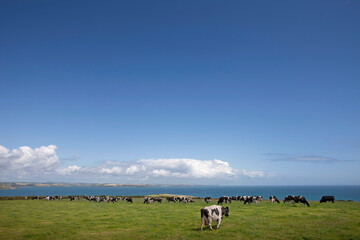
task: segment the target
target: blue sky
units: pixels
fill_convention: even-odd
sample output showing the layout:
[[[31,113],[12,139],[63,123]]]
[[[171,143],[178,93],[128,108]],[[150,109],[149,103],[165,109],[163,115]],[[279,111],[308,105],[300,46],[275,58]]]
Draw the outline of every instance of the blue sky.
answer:
[[[36,181],[223,184],[230,185],[359,184],[360,156],[360,1],[68,1],[0,1],[0,151],[1,181]]]

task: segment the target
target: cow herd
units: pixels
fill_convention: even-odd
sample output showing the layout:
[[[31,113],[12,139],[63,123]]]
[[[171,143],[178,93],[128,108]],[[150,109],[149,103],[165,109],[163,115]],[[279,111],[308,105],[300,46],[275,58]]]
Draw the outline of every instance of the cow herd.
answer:
[[[201,231],[203,231],[203,226],[207,224],[212,231],[211,223],[216,221],[217,223],[216,229],[219,229],[221,221],[224,215],[227,217],[229,216],[229,207],[224,207],[218,204],[228,203],[232,203],[234,201],[244,202],[245,206],[247,204],[255,203],[256,205],[261,204],[262,200],[263,200],[262,196],[223,196],[218,198],[217,205],[207,206],[201,209]],[[102,196],[68,196],[68,200],[72,201],[84,199],[91,202],[110,202],[114,203],[120,200],[131,203],[133,203],[132,197],[124,197]],[[284,199],[283,203],[289,202],[294,205],[296,203],[304,204],[310,207],[309,203],[304,196],[287,195]],[[181,197],[166,197],[166,201],[169,202],[190,203],[195,201],[185,196]],[[48,196],[42,197],[36,196],[34,197],[25,197],[25,200],[32,199],[34,200],[43,199],[48,201],[53,200],[61,200],[64,198],[61,196]],[[145,196],[143,204],[150,204],[155,202],[162,203],[163,199],[158,197],[149,197]],[[332,196],[322,196],[320,203],[329,202],[334,203],[336,197]],[[269,202],[272,204],[276,203],[280,204],[280,200],[275,196],[269,196]],[[205,197],[204,200],[206,204],[210,204],[212,197]]]
[[[31,199],[36,200],[42,199],[50,201],[51,200],[61,200],[67,198],[71,201],[79,200],[84,199],[93,202],[110,202],[114,203],[120,200],[127,202],[133,203],[132,197],[125,197],[103,196],[80,196],[72,195],[67,197],[59,196],[42,196],[44,197],[36,196],[30,197],[26,196],[25,200]],[[230,203],[234,201],[244,202],[245,206],[247,204],[255,203],[256,205],[260,204],[263,200],[262,196],[223,196],[218,198],[217,204]],[[289,202],[293,204],[297,203],[301,203],[310,207],[309,203],[304,196],[287,195],[284,199],[283,203]],[[190,203],[195,201],[190,198],[184,196],[182,197],[166,197],[166,202],[173,202]],[[158,203],[162,203],[163,199],[158,197],[144,197],[144,204],[148,204],[156,202]],[[334,203],[336,197],[332,196],[322,196],[320,203],[329,202]],[[269,201],[271,204],[276,203],[280,203],[280,200],[275,196],[269,196]],[[205,197],[204,199],[205,203],[209,204],[213,198],[209,197]]]
[[[190,203],[195,201],[187,197],[168,197],[166,198],[167,202],[172,202],[177,203],[175,202]]]

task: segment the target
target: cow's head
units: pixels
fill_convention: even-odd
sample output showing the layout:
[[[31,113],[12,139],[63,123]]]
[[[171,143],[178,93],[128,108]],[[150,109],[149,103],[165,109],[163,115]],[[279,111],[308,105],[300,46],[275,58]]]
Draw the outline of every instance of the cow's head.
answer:
[[[226,216],[227,218],[229,215],[229,207],[224,207],[226,208],[222,207],[222,214]]]

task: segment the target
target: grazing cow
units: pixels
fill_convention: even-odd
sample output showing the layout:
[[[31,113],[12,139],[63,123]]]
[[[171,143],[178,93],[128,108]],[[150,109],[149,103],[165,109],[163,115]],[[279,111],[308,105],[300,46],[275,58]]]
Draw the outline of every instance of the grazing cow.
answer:
[[[320,203],[327,202],[328,201],[334,203],[335,199],[335,197],[333,196],[322,196],[321,201],[320,199]]]
[[[150,197],[144,197],[144,205],[145,203],[148,204],[153,203],[154,202],[154,198]]]
[[[154,201],[161,203],[162,203],[162,199],[160,198],[154,198]]]
[[[246,196],[244,199],[244,204],[248,203],[249,204],[255,202],[256,204],[256,205],[260,203],[261,203],[262,199],[262,196]]]
[[[247,198],[250,198],[250,196],[239,196],[239,200],[240,202],[243,201],[245,202]]]
[[[211,201],[211,197],[205,197],[204,200],[207,204]]]
[[[253,202],[254,200],[255,199],[251,196],[247,196],[245,197],[244,198],[244,204],[248,203],[249,204]]]
[[[174,197],[167,197],[166,199],[169,203],[171,201],[175,203],[176,202],[176,198]]]
[[[132,198],[128,197],[126,197],[122,200],[126,200],[124,201],[129,202],[133,203],[133,202]]]
[[[79,196],[69,196],[70,201],[79,200],[82,198]]]
[[[218,200],[218,204],[222,204],[223,202],[228,203],[228,202],[231,203],[231,201],[230,197],[224,196],[222,198],[221,196]]]
[[[88,196],[86,197],[85,198],[85,199],[90,201],[93,202],[91,201],[96,202],[99,200],[98,197],[92,196]]]
[[[44,200],[48,200],[49,201],[50,200],[50,196],[46,196],[48,197],[44,197]]]
[[[212,205],[212,206],[205,207],[201,209],[201,231],[203,231],[203,228],[204,224],[209,226],[212,231],[212,227],[211,225],[213,221],[217,221],[217,225],[216,229],[218,229],[220,226],[221,221],[224,214],[227,218],[229,215],[229,208],[227,207],[225,208],[221,206],[216,205]]]
[[[293,204],[295,203],[299,203],[299,202],[304,204],[304,205],[306,204],[309,208],[310,206],[310,205],[304,196],[299,196],[289,195],[285,197],[284,202],[284,203],[288,201],[289,201]]]
[[[254,198],[257,206],[257,204],[261,204],[262,200],[262,196],[255,196]]]
[[[182,197],[180,201],[184,203],[186,203],[195,202],[191,199],[186,197]]]
[[[106,197],[98,197],[98,201],[99,203],[102,202],[106,202],[106,200],[107,202]]]
[[[271,196],[269,197],[270,203],[274,204],[273,203],[275,202],[280,203],[280,202],[277,198],[276,196]]]

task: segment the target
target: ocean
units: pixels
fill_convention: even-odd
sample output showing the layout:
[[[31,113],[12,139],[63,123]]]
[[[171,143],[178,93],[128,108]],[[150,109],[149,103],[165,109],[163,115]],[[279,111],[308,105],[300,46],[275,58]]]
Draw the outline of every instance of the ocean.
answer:
[[[139,196],[154,194],[167,194],[186,195],[198,197],[204,197],[209,196],[213,198],[217,198],[223,196],[236,196],[259,195],[266,199],[271,195],[274,195],[282,199],[287,195],[300,195],[304,196],[309,200],[320,200],[322,195],[334,195],[336,200],[345,200],[360,201],[360,185],[358,186],[170,186],[130,187],[86,187],[82,186],[60,187],[22,187],[10,190],[0,190],[0,196],[49,196],[60,195],[64,196],[73,195],[101,195],[124,196]]]

